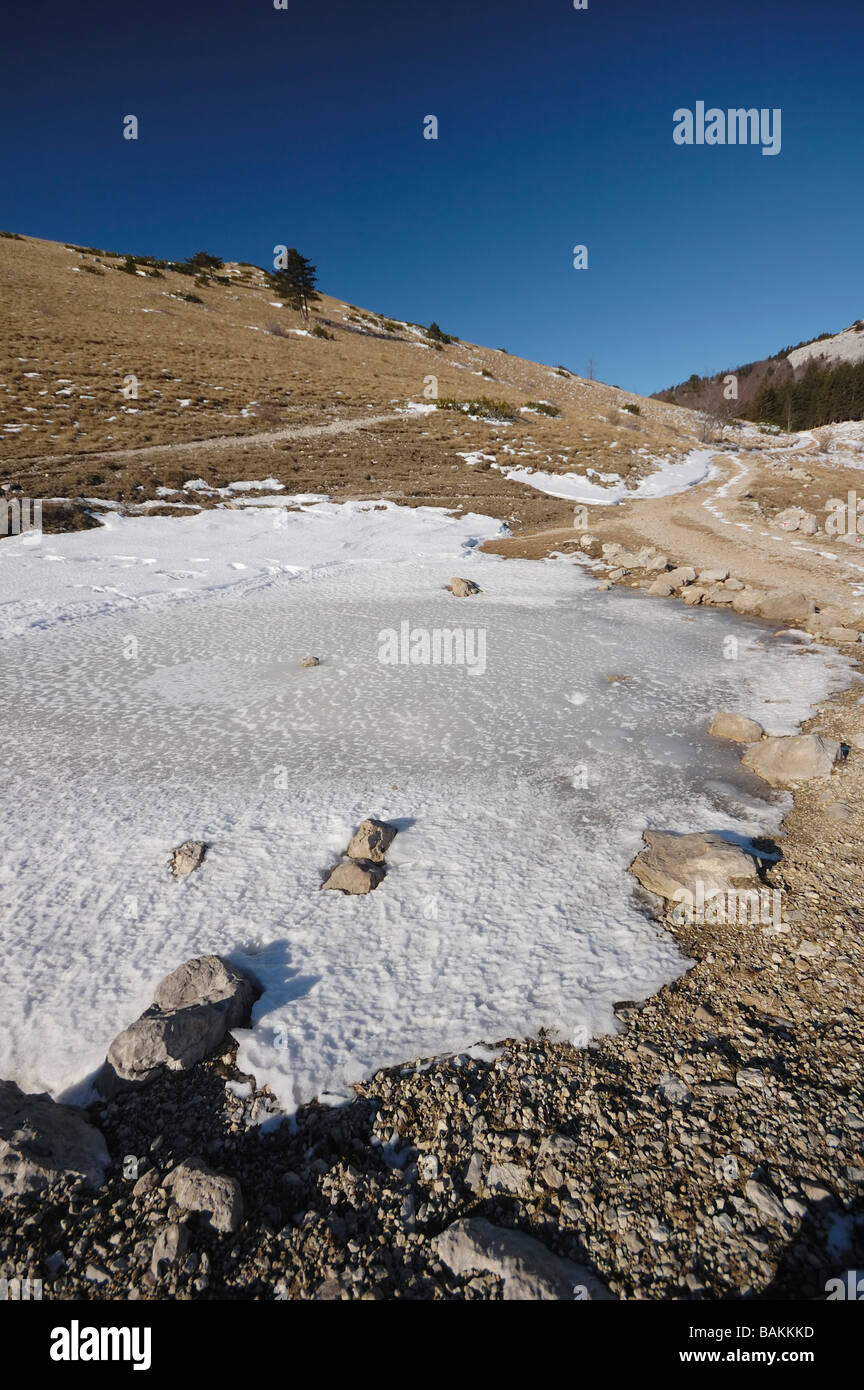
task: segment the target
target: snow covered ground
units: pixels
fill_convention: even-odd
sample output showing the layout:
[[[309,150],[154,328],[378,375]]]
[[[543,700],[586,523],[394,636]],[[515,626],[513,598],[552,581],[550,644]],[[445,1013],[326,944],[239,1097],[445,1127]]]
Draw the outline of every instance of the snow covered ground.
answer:
[[[490,518],[366,503],[297,502],[283,496],[266,507],[211,511],[182,519],[109,516],[100,531],[4,541],[0,548],[1,756],[8,785],[0,812],[0,1073],[31,1089],[82,1096],[112,1037],[149,1004],[156,982],[188,957],[214,950],[256,972],[266,989],[240,1048],[240,1065],[271,1085],[289,1111],[315,1095],[338,1100],[374,1068],[549,1028],[578,1042],[614,1026],[613,1003],[647,995],[686,967],[672,940],[640,911],[627,869],[645,826],[758,833],[776,826],[784,800],[764,801],[732,748],[704,736],[705,721],[716,708],[739,709],[784,732],[843,680],[844,658],[807,656],[721,610],[688,615],[678,605],[597,586],[572,562],[508,561],[476,552],[476,542],[501,530]],[[318,891],[322,877],[368,813],[399,824],[384,884],[366,899]],[[484,667],[382,663],[382,633],[406,623],[413,634],[460,626],[483,638]],[[165,863],[172,847],[190,837],[211,845],[203,869],[176,883]],[[454,573],[477,579],[484,592],[459,601],[443,589]],[[308,653],[322,658],[316,669],[298,667]]]
[[[513,481],[528,485],[548,495],[587,504],[612,505],[630,499],[666,497],[685,490],[705,480],[711,473],[711,459],[715,450],[697,449],[691,451],[684,459],[656,460],[658,466],[655,472],[640,481],[635,488],[629,489],[623,479],[611,486],[592,481],[589,477],[576,473],[550,473],[539,470],[496,464],[492,464]],[[485,456],[478,452],[462,455],[470,464]]]

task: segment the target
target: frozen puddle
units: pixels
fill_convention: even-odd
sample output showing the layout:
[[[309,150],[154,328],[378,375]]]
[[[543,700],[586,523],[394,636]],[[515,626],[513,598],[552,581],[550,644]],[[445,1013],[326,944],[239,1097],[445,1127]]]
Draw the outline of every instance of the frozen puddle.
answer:
[[[646,996],[686,968],[673,940],[639,912],[627,867],[645,826],[761,833],[777,825],[783,801],[764,802],[730,747],[703,736],[705,720],[717,708],[741,709],[782,733],[843,680],[847,664],[837,655],[803,655],[722,611],[688,615],[679,605],[596,588],[573,564],[499,560],[471,551],[475,540],[499,528],[487,518],[313,503],[298,512],[210,512],[194,518],[112,519],[104,530],[0,546],[1,617],[8,631],[0,674],[7,789],[0,827],[0,1074],[30,1089],[80,1095],[114,1035],[149,1003],[157,981],[188,957],[215,950],[254,970],[266,988],[250,1031],[241,1034],[240,1066],[271,1085],[289,1111],[315,1096],[337,1100],[378,1067],[548,1029],[577,1041],[614,1027],[613,1003]],[[385,883],[366,899],[319,892],[321,876],[370,812],[400,824]],[[467,627],[477,668],[383,664],[380,633]],[[171,848],[188,837],[212,844],[203,870],[175,883],[164,863]],[[485,592],[460,602],[442,590],[453,573],[477,578]],[[323,659],[320,668],[298,668],[307,653]]]

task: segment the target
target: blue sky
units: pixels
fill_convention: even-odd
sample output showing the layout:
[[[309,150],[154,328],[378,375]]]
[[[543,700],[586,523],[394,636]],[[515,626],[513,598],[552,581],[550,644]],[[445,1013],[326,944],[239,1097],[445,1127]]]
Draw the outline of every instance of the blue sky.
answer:
[[[133,7],[93,0],[82,7],[48,1],[5,16],[1,226],[35,236],[176,258],[200,249],[269,266],[276,243],[296,245],[318,265],[320,288],[377,311],[440,326],[465,338],[586,373],[590,357],[600,379],[646,393],[698,372],[720,370],[863,317],[861,228],[864,223],[864,7],[859,0],[594,0],[581,12],[568,0],[438,0],[428,4],[406,1],[289,0],[284,12],[267,0],[151,0]],[[678,147],[672,142],[673,111],[702,99],[710,106],[782,108],[782,150],[773,158],[756,147]],[[139,141],[122,139],[122,117],[139,117]],[[439,140],[423,140],[423,117],[438,116]],[[575,244],[588,245],[588,270],[571,267]]]

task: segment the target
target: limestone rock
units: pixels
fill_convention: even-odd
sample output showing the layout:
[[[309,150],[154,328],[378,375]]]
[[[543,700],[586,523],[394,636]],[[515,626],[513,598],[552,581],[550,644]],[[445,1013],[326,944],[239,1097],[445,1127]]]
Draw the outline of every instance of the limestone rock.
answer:
[[[676,588],[688,585],[694,583],[696,579],[696,570],[691,566],[679,566],[668,572],[665,577]]]
[[[684,603],[689,606],[694,606],[701,603],[705,597],[706,590],[700,586],[694,585],[686,587],[682,593],[682,598]]]
[[[322,885],[322,889],[334,889],[344,893],[357,895],[367,894],[376,888],[384,876],[385,870],[383,865],[374,863],[362,864],[353,859],[341,862],[334,867]]]
[[[170,1223],[159,1231],[154,1242],[151,1257],[151,1272],[156,1279],[166,1272],[164,1267],[176,1264],[182,1257],[188,1248],[189,1236],[186,1226],[178,1223]]]
[[[363,821],[349,843],[346,853],[352,859],[369,861],[377,863],[383,862],[387,851],[397,834],[396,827],[369,817]]]
[[[455,1221],[431,1242],[440,1258],[455,1274],[488,1273],[502,1279],[504,1301],[571,1301],[575,1299],[607,1300],[614,1297],[589,1269],[556,1255],[540,1242],[522,1232],[494,1226],[484,1217]]]
[[[171,869],[175,878],[185,877],[200,866],[205,856],[207,847],[205,843],[190,840],[183,843],[172,852],[171,861]]]
[[[768,596],[760,606],[760,613],[766,620],[795,625],[803,625],[811,615],[816,612],[816,604],[801,593],[780,592]]]
[[[666,597],[672,595],[675,589],[675,585],[669,581],[668,576],[663,575],[652,582],[647,590],[648,594]]]
[[[123,1086],[149,1082],[168,1070],[188,1070],[220,1045],[230,1029],[246,1022],[260,989],[247,975],[217,955],[193,958],[179,967],[157,986],[153,1005],[137,1020],[113,1040],[96,1084],[103,1095],[110,1096]]]
[[[722,710],[714,715],[708,727],[707,734],[717,737],[744,743],[752,743],[758,741],[762,737],[764,730],[758,722],[746,716]]]
[[[829,777],[840,752],[840,744],[835,740],[821,735],[807,734],[781,737],[768,737],[750,747],[741,760],[744,764],[773,787],[785,787],[798,781]]]
[[[194,1156],[182,1162],[168,1174],[163,1185],[183,1212],[200,1214],[205,1231],[233,1233],[238,1230],[243,1218],[243,1201],[240,1185],[234,1178],[211,1170],[199,1157]]]
[[[448,587],[450,592],[458,597],[467,597],[481,592],[479,586],[473,581],[469,579],[458,577],[452,577]]]
[[[102,1186],[110,1159],[102,1133],[89,1123],[82,1109],[54,1102],[47,1094],[25,1094],[13,1081],[0,1081],[0,1196],[38,1191],[62,1177],[82,1177],[90,1187]]]
[[[728,569],[707,569],[699,572],[698,580],[700,584],[705,585],[718,584],[723,582],[729,577],[729,573]]]
[[[642,835],[647,847],[636,856],[630,867],[637,879],[648,890],[670,900],[681,890],[694,892],[696,883],[702,883],[706,896],[735,887],[755,886],[758,882],[755,860],[742,849],[710,831],[681,835],[665,832],[645,831]]]
[[[311,668],[319,666],[321,663],[319,658],[315,656],[306,656],[299,663],[301,668]]]

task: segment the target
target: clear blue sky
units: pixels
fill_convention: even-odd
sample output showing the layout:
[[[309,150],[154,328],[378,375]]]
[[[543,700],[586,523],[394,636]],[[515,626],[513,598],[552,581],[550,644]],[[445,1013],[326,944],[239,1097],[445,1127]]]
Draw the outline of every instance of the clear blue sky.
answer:
[[[697,372],[719,370],[863,317],[862,240],[864,213],[864,4],[855,0],[590,0],[587,11],[574,11],[571,0],[353,0],[289,0],[286,12],[266,0],[145,0],[139,4],[46,2],[5,12],[0,225],[26,234],[166,257],[183,257],[198,249],[269,266],[275,243],[296,245],[318,265],[320,288],[375,310],[442,327],[465,338],[585,372],[592,356],[600,379],[648,393]],[[672,142],[673,111],[702,99],[710,106],[782,108],[782,150],[775,158],[753,147],[678,147]],[[122,117],[133,112],[141,122],[138,142],[122,139]],[[589,270],[572,269],[572,247],[589,247]],[[438,142],[421,138],[426,114],[439,118]]]

